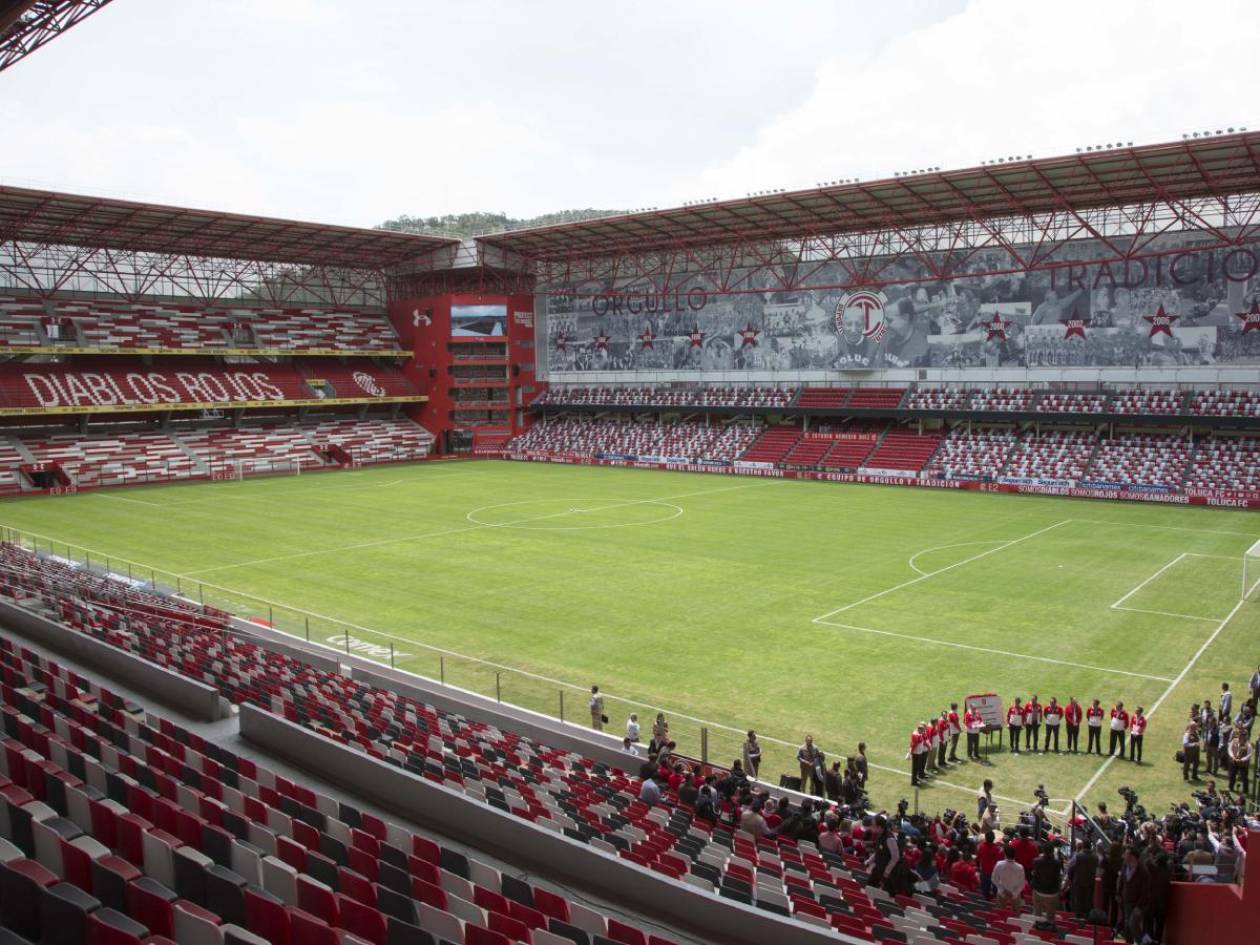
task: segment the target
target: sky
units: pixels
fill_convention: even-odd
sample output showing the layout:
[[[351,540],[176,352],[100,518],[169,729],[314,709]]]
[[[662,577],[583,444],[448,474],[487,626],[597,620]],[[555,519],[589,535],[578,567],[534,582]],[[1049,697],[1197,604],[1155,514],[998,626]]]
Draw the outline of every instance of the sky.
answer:
[[[659,207],[850,177],[869,180],[927,166],[963,167],[1001,156],[1063,154],[1087,145],[1177,140],[1186,132],[1260,126],[1260,55],[1260,3],[1202,0],[1191,5],[1153,0],[1062,0],[1054,5],[995,0],[887,0],[881,4],[816,0],[642,0],[636,3],[483,0],[475,4],[382,0],[117,0],[0,76],[0,183],[367,227],[403,213],[418,216],[480,210],[527,216],[558,209]]]

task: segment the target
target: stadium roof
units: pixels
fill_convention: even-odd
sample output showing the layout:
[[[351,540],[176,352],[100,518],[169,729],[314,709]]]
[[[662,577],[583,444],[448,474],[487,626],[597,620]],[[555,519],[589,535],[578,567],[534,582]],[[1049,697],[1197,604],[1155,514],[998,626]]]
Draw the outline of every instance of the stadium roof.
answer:
[[[326,225],[10,187],[0,185],[0,242],[17,241],[170,254],[350,268],[381,268],[424,256],[439,248],[459,245],[459,240],[381,230]]]
[[[1166,144],[1098,150],[1045,159],[1007,162],[956,170],[906,174],[867,183],[860,182],[569,223],[482,236],[481,241],[533,260],[554,261],[740,242],[801,238],[892,228],[904,228],[1002,216],[1091,209],[1096,207],[1260,191],[1260,133],[1252,132],[1193,139]]]
[[[0,0],[0,71],[4,70],[99,10],[112,0]]]

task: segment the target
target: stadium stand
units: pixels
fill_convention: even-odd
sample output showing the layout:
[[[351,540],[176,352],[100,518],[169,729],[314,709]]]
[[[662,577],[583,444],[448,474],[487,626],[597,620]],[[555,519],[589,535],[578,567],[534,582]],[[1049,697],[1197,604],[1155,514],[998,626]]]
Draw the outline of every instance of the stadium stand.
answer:
[[[1048,431],[1040,434],[1030,433],[1021,438],[1012,451],[1005,472],[1006,476],[1034,479],[1063,480],[1079,481],[1083,478],[1098,445],[1098,437],[1091,432],[1073,431]]]
[[[802,408],[838,408],[845,404],[851,392],[851,388],[815,387],[803,388],[795,401],[795,406]]]
[[[1178,391],[1143,388],[1130,388],[1117,391],[1112,398],[1110,406],[1111,412],[1118,414],[1151,415],[1173,415],[1182,413],[1186,396],[1184,391]]]
[[[938,433],[928,433],[920,434],[904,431],[889,431],[866,460],[865,466],[874,469],[885,469],[918,473],[926,466],[942,440],[942,435]]]
[[[642,386],[620,387],[616,388],[575,386],[567,387],[554,386],[545,391],[535,402],[541,405],[633,405],[668,406],[761,407],[789,406],[797,394],[796,388],[785,388],[754,386],[749,387],[657,388]]]
[[[1186,480],[1188,490],[1217,490],[1234,493],[1260,494],[1260,439],[1240,437],[1236,438],[1214,438],[1200,441]]]
[[[761,464],[776,464],[782,461],[802,436],[801,428],[794,426],[770,426],[745,451],[741,459],[747,462],[753,462]]]
[[[913,389],[906,398],[905,407],[914,410],[936,411],[943,410],[961,410],[967,407],[972,393],[966,389],[926,387]]]
[[[113,347],[127,349],[185,349],[192,351],[247,347],[294,351],[309,349],[359,351],[398,351],[398,336],[383,314],[366,311],[289,308],[247,309],[217,309],[200,306],[92,301],[88,302],[57,301],[46,308],[40,302],[0,295],[0,343],[12,346],[62,345],[70,347]],[[56,324],[55,334],[47,329]]]
[[[1205,417],[1260,417],[1260,395],[1255,391],[1240,389],[1230,390],[1201,390],[1194,393],[1190,406],[1190,413]]]
[[[973,409],[981,411],[1017,412],[1027,412],[1032,410],[1037,396],[1034,391],[1025,389],[988,388],[975,391],[971,398],[970,405]]]
[[[1185,476],[1191,453],[1191,446],[1188,440],[1175,436],[1126,434],[1102,441],[1084,477],[1084,481],[1092,483],[1168,487],[1179,487]]]
[[[23,466],[32,463],[57,463],[70,478],[72,484],[81,488],[207,477],[217,472],[243,475],[320,468],[341,463],[362,464],[421,459],[430,453],[434,437],[424,428],[405,418],[371,419],[333,419],[303,422],[248,424],[238,428],[174,427],[169,430],[88,434],[68,433],[49,435],[16,432],[0,438],[0,491],[21,491]],[[329,453],[333,446],[344,449],[345,457]]]
[[[758,426],[740,424],[708,425],[701,421],[683,421],[674,423],[610,421],[561,420],[537,425],[513,442],[513,448],[522,451],[538,451],[591,456],[607,454],[637,457],[669,457],[671,461],[689,462],[703,460],[726,463],[732,462],[752,444],[760,430]]]
[[[1039,409],[1046,413],[1070,413],[1093,414],[1106,412],[1110,396],[1103,393],[1090,393],[1074,392],[1068,393],[1050,392],[1043,395],[1039,403]]]
[[[1008,431],[969,431],[959,428],[945,438],[932,460],[928,473],[943,478],[967,478],[990,479],[999,475],[1017,441],[1017,435]]]
[[[853,390],[846,406],[859,409],[894,409],[900,406],[907,392],[907,388],[885,387],[860,387]]]

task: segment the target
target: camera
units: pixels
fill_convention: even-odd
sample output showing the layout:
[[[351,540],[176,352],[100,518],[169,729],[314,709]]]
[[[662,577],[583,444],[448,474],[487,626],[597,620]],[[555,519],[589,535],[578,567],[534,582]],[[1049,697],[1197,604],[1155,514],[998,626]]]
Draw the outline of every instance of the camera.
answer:
[[[909,799],[903,798],[898,801],[897,809],[898,817],[901,819],[905,819],[909,808]]]
[[[1033,793],[1039,804],[1042,808],[1048,806],[1050,801],[1048,793],[1045,788],[1044,784],[1039,784]]]

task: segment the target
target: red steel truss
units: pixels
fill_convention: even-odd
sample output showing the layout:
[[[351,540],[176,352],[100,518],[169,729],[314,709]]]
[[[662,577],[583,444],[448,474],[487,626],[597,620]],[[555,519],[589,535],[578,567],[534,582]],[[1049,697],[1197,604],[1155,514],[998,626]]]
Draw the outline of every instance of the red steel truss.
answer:
[[[1194,231],[1203,234],[1203,249],[1236,246],[1260,239],[1260,133],[1239,134],[918,175],[498,234],[479,238],[483,248],[514,255],[533,271],[539,294],[600,295],[614,289],[665,295],[696,288],[723,293],[832,289],[907,280],[904,273],[894,276],[899,261],[913,258],[932,281],[959,274],[986,275],[1072,265],[1070,240],[1100,240],[1113,262],[1159,254],[1154,242],[1164,233]]]
[[[417,273],[448,267],[459,240],[378,230],[324,225],[0,186],[0,293],[8,289],[41,297],[78,293],[106,293],[130,300],[156,296],[182,297],[217,303],[232,300],[278,305],[312,304],[382,306],[386,299],[386,270],[399,265]]]
[[[108,4],[112,0],[0,0],[0,72],[10,67]]]

